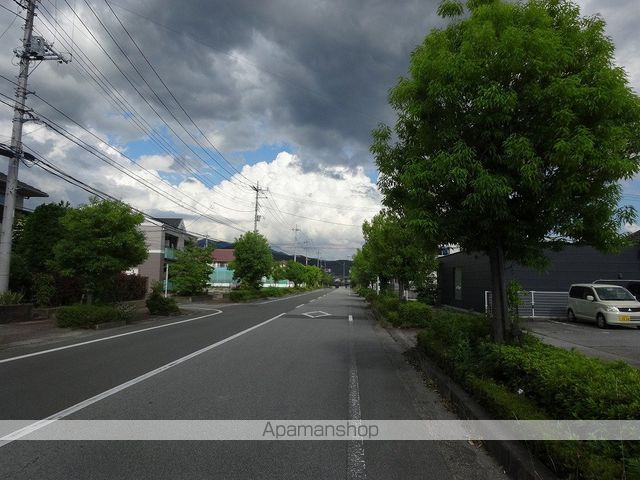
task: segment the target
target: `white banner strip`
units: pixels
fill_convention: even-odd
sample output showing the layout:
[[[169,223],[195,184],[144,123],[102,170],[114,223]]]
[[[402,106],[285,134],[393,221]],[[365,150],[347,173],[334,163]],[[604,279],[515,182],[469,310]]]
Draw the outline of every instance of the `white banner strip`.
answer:
[[[321,440],[325,441],[364,440],[394,441],[475,440],[625,440],[629,441],[640,440],[640,421],[563,421],[443,420],[271,420],[52,420],[44,426],[26,434],[24,428],[33,424],[33,420],[18,421],[12,420],[0,420],[0,442],[23,441],[122,441],[127,440],[146,441],[210,441],[249,440],[253,441],[274,440]]]

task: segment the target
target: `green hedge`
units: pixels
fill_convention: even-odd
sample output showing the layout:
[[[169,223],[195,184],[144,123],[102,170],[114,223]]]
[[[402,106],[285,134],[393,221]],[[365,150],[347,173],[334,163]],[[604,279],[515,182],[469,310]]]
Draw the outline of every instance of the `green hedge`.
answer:
[[[270,287],[265,287],[258,290],[242,289],[235,289],[230,292],[230,300],[233,302],[241,302],[253,299],[256,299],[272,297],[279,297],[291,294],[305,292],[313,290],[313,288],[295,287],[290,288]]]
[[[56,313],[57,327],[87,328],[102,323],[118,321],[126,321],[131,319],[132,313],[130,309],[116,306],[92,305],[73,305],[59,308]]]
[[[164,315],[162,316],[179,314],[180,310],[174,298],[164,296],[161,283],[155,283],[150,294],[145,303],[151,315]]]
[[[432,309],[427,305],[416,301],[414,302],[404,302],[400,304],[398,313],[399,315],[400,326],[424,327],[428,325],[432,318]]]
[[[525,336],[520,345],[496,345],[490,341],[489,320],[483,317],[437,310],[425,329],[418,336],[418,344],[436,363],[458,381],[498,419],[636,419],[640,417],[640,371],[621,362],[609,363],[545,344],[533,337]],[[550,467],[565,478],[596,480],[633,479],[640,478],[640,446],[638,442],[530,442],[529,447]]]

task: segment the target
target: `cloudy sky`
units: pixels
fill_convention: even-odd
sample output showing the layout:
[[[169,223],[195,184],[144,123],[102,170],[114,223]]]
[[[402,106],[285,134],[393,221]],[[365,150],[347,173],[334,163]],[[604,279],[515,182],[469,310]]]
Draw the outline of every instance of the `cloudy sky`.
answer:
[[[183,216],[190,231],[228,242],[253,226],[254,186],[260,184],[260,230],[279,250],[294,253],[294,229],[298,228],[297,251],[332,259],[349,258],[362,241],[360,225],[380,209],[380,196],[376,186],[377,173],[369,149],[372,129],[380,122],[391,124],[395,120],[386,100],[388,90],[406,72],[409,54],[431,28],[443,25],[435,13],[438,0],[270,0],[213,1],[209,0],[41,0],[35,24],[35,33],[53,42],[57,51],[73,53],[72,63],[41,62],[30,76],[29,106],[53,127],[31,122],[25,126],[25,146],[47,162],[20,169],[20,179],[49,193],[51,201],[67,200],[74,204],[86,202],[88,193],[40,168],[55,168],[92,187],[123,200],[154,216]],[[640,13],[635,1],[579,0],[585,14],[602,13],[617,47],[616,60],[627,70],[633,88],[640,93],[640,54],[635,32]],[[0,1],[0,76],[0,101],[11,103],[17,69],[13,49],[20,44],[23,12],[12,0]],[[9,143],[12,109],[0,102],[0,142]],[[625,185],[625,202],[640,206],[640,186],[634,181]],[[0,170],[6,173],[7,161],[0,156]],[[31,199],[30,208],[40,203]]]

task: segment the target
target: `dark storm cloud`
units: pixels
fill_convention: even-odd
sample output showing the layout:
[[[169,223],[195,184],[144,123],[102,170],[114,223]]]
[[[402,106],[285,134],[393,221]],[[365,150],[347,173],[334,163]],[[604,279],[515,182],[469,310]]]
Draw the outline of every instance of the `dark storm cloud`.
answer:
[[[374,1],[370,0],[273,0],[269,1],[241,0],[230,1],[116,0],[110,4],[184,107],[222,151],[253,150],[265,144],[289,144],[299,153],[302,169],[320,171],[333,165],[371,167],[370,132],[380,122],[393,123],[393,113],[387,103],[388,91],[406,71],[410,53],[431,29],[444,23],[434,14],[439,0]],[[121,117],[92,82],[79,72],[79,57],[74,65],[44,64],[32,77],[32,87],[75,119],[122,144],[144,136]],[[612,4],[599,0],[581,2],[584,15],[601,11],[619,51],[630,57],[635,49],[635,0]],[[162,123],[94,43],[76,20],[72,28],[66,28],[117,88],[155,128]],[[153,106],[185,140],[191,141],[139,78],[81,0],[73,2],[81,18]],[[104,2],[93,1],[95,10],[162,99],[194,134],[192,128],[126,36]],[[15,78],[16,68],[10,64],[12,47],[19,42],[19,20],[2,41],[0,73]],[[64,49],[65,35],[55,38],[43,27],[44,15],[35,22],[39,31]],[[60,11],[54,15],[64,24],[72,15],[62,2],[57,2]],[[11,20],[9,12],[0,11],[0,32]],[[34,100],[34,104],[48,115],[64,122],[55,112]],[[11,94],[12,87],[5,83],[0,91]],[[46,1],[43,6],[53,9]]]
[[[251,149],[266,143],[286,142],[306,154],[302,159],[304,169],[314,169],[317,163],[354,165],[366,159],[371,129],[380,121],[392,121],[392,116],[386,100],[388,90],[406,70],[409,53],[438,20],[434,15],[436,0],[395,2],[340,1],[304,2],[285,0],[266,2],[247,1],[221,2],[202,1],[180,2],[165,0],[138,2],[119,0],[113,7],[186,109],[207,132],[217,132],[228,149]],[[96,10],[112,31],[122,33],[116,36],[167,103],[173,103],[124,36],[110,12],[103,6]],[[87,10],[78,11],[135,83],[141,83]],[[110,63],[100,55],[101,63],[124,91],[131,90]],[[77,105],[78,114],[88,121],[97,117],[92,111]],[[136,95],[129,94],[132,101],[144,111],[149,111]],[[155,106],[159,102],[152,96],[148,96]]]

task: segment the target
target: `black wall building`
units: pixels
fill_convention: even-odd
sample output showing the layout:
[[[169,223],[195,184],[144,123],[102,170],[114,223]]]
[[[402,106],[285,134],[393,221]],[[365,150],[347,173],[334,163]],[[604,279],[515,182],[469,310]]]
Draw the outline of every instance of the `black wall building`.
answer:
[[[640,279],[640,246],[635,245],[626,248],[618,254],[606,254],[587,246],[567,246],[560,252],[547,251],[546,255],[550,262],[548,268],[543,272],[514,263],[506,262],[506,281],[517,280],[527,290],[561,292],[567,292],[571,283],[589,283],[599,279],[613,279],[636,280]],[[490,264],[487,256],[479,253],[464,253],[460,252],[439,258],[438,277],[438,284],[441,303],[452,306],[482,312],[485,308],[485,291],[491,290]]]

